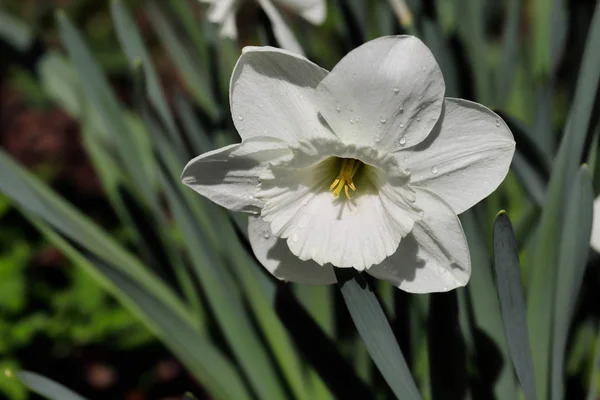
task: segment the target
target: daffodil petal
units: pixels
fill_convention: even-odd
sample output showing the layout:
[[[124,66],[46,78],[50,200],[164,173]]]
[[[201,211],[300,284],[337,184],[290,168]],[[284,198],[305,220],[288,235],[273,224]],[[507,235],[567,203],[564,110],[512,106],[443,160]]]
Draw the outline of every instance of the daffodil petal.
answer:
[[[600,252],[600,197],[598,197],[594,200],[593,207],[593,219],[591,237],[590,242],[591,246],[596,252]]]
[[[441,71],[429,49],[418,38],[411,36],[387,36],[370,41],[355,49],[345,56],[321,82],[317,88],[319,110],[334,132],[343,142],[369,145],[391,151],[405,147],[416,145],[427,137],[440,117],[445,91],[445,85]]]
[[[288,157],[292,154],[286,144],[278,139],[272,138],[255,137],[246,140],[239,144],[235,144],[205,153],[191,160],[183,170],[182,182],[200,194],[220,205],[231,210],[258,213],[264,203],[256,197],[260,182],[260,174],[268,167],[268,163]]]
[[[364,170],[358,172],[353,183],[357,189],[348,198],[343,194],[335,198],[329,188],[339,171],[335,166],[335,159],[329,158],[308,167],[297,167],[307,162],[307,155],[302,155],[300,151],[313,148],[295,148],[295,157],[285,166],[273,167],[263,175],[259,197],[265,203],[260,216],[270,224],[274,235],[286,239],[291,252],[304,261],[311,259],[321,265],[329,263],[336,267],[350,267],[362,270],[380,262],[395,252],[401,240],[411,231],[415,219],[419,219],[419,211],[413,204],[414,194],[406,185],[406,176],[400,173],[386,172],[379,168],[363,165]],[[335,153],[335,143],[320,142],[319,149],[326,153]],[[374,155],[369,153],[370,159],[375,160]],[[357,159],[361,159],[359,147]],[[380,161],[385,165],[385,158]],[[296,158],[303,159],[299,163]]]
[[[271,0],[258,0],[259,4],[260,4],[271,22],[274,35],[279,45],[283,48],[299,55],[303,55],[304,53],[300,45],[295,38],[293,33],[284,17],[274,5]]]
[[[336,282],[335,274],[331,265],[327,265],[321,266],[311,260],[303,261],[293,254],[287,245],[285,240],[278,238],[272,234],[269,223],[265,222],[262,218],[250,216],[248,227],[250,244],[255,255],[258,260],[272,275],[281,280],[289,281],[303,284],[322,285],[332,284]]]
[[[506,176],[515,150],[515,143],[512,133],[500,117],[482,105],[461,99],[447,98],[441,120],[428,138],[418,146],[398,152],[397,158],[402,167],[411,170],[411,185],[427,188],[442,197],[452,208],[456,214],[462,213],[487,196],[496,189]]]
[[[378,265],[369,268],[367,272],[377,278],[386,280],[404,291],[415,293],[443,292],[466,285],[470,277],[471,268],[469,251],[465,235],[459,220],[450,206],[441,198],[432,192],[422,189],[417,189],[416,194],[417,202],[423,210],[423,218],[416,222],[411,233],[400,242],[397,252]]]
[[[320,25],[325,21],[326,15],[326,7],[325,0],[277,0],[277,2],[299,14],[302,18],[315,25]]]
[[[211,4],[207,12],[207,19],[211,22],[221,25],[220,34],[222,36],[234,39],[237,37],[237,30],[235,16],[237,9],[237,5],[236,0],[201,0],[202,2]]]
[[[230,100],[233,121],[242,139],[257,136],[265,136],[276,137],[291,143],[310,136],[332,136],[319,119],[315,103],[315,88],[328,72],[303,57],[285,50],[269,47],[245,47],[241,56],[233,72],[230,88]]]

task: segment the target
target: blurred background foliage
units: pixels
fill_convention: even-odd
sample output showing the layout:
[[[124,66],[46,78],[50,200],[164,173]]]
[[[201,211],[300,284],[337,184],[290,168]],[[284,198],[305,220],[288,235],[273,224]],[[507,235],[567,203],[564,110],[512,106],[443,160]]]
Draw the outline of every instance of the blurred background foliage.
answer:
[[[200,398],[260,399],[392,398],[392,393],[371,361],[336,288],[305,287],[274,282],[249,253],[244,217],[227,213],[186,190],[177,180],[184,164],[194,155],[238,140],[228,109],[228,88],[231,72],[243,45],[277,44],[268,18],[258,7],[246,6],[238,16],[239,41],[220,38],[198,1],[3,0],[0,4],[0,147],[0,229],[0,370],[32,369],[92,399],[118,398],[137,399],[179,398],[188,390]],[[461,218],[472,251],[473,273],[469,287],[448,293],[412,297],[382,282],[372,282],[423,398],[515,399],[522,395],[513,365],[493,272],[492,253],[494,217],[502,207],[511,215],[520,252],[531,348],[538,399],[590,398],[599,379],[598,367],[600,300],[600,257],[588,248],[589,236],[582,227],[591,220],[589,183],[599,192],[598,176],[600,13],[595,0],[406,0],[411,15],[395,13],[395,0],[329,0],[327,21],[317,28],[285,13],[309,59],[330,70],[350,49],[378,36],[402,33],[416,34],[430,47],[444,72],[448,96],[470,98],[498,111],[512,128],[518,146],[511,172],[499,190]],[[34,398],[17,379],[0,375],[0,394],[15,400]],[[578,170],[581,162],[588,162],[590,170]]]

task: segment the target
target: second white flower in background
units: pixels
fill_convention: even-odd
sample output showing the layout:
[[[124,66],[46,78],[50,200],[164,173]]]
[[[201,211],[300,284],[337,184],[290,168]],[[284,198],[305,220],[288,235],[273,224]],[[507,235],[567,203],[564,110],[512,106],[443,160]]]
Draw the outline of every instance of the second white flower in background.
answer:
[[[200,0],[200,2],[210,4],[207,14],[207,18],[212,22],[221,25],[220,32],[222,36],[237,39],[236,15],[243,2],[253,1],[257,3],[262,7],[272,24],[273,32],[277,39],[281,47],[299,54],[303,54],[301,47],[298,43],[280,11],[275,5],[275,3],[293,12],[314,25],[319,25],[324,22],[326,15],[326,7],[325,0]]]

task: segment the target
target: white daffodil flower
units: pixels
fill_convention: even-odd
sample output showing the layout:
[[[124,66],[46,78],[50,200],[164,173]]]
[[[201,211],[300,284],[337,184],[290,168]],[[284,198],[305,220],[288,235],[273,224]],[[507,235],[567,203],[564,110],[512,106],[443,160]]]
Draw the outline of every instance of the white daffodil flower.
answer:
[[[257,259],[278,279],[313,284],[331,284],[336,280],[333,268],[354,268],[389,281],[405,291],[419,293],[445,291],[467,284],[470,274],[470,259],[467,243],[457,214],[466,210],[494,191],[506,176],[515,148],[515,142],[509,129],[500,117],[482,105],[461,99],[444,98],[445,86],[441,72],[431,52],[419,39],[409,35],[377,38],[350,52],[329,72],[302,57],[283,50],[267,47],[246,47],[233,72],[230,88],[230,101],[233,120],[243,142],[203,154],[190,161],[183,171],[182,182],[226,209],[250,213],[249,232],[250,242]]]
[[[248,1],[254,1],[260,4],[271,22],[273,27],[273,32],[279,43],[282,47],[299,54],[303,54],[301,48],[284,18],[274,3],[277,3],[287,9],[299,15],[307,21],[315,25],[319,25],[324,22],[326,15],[326,9],[325,0],[200,0],[201,2],[210,4],[207,14],[208,20],[221,26],[220,35],[234,39],[237,37],[236,14],[243,2]]]

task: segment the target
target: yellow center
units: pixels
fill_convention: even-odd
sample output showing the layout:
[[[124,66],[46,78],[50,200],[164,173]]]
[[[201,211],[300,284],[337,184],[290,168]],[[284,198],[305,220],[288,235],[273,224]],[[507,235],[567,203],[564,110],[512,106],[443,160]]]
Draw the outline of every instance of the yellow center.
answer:
[[[335,198],[338,197],[342,190],[344,190],[346,197],[350,200],[349,187],[353,191],[357,191],[352,179],[355,175],[363,163],[361,161],[354,159],[349,159],[343,158],[341,164],[340,171],[337,177],[334,181],[330,186],[330,190],[332,190]]]

